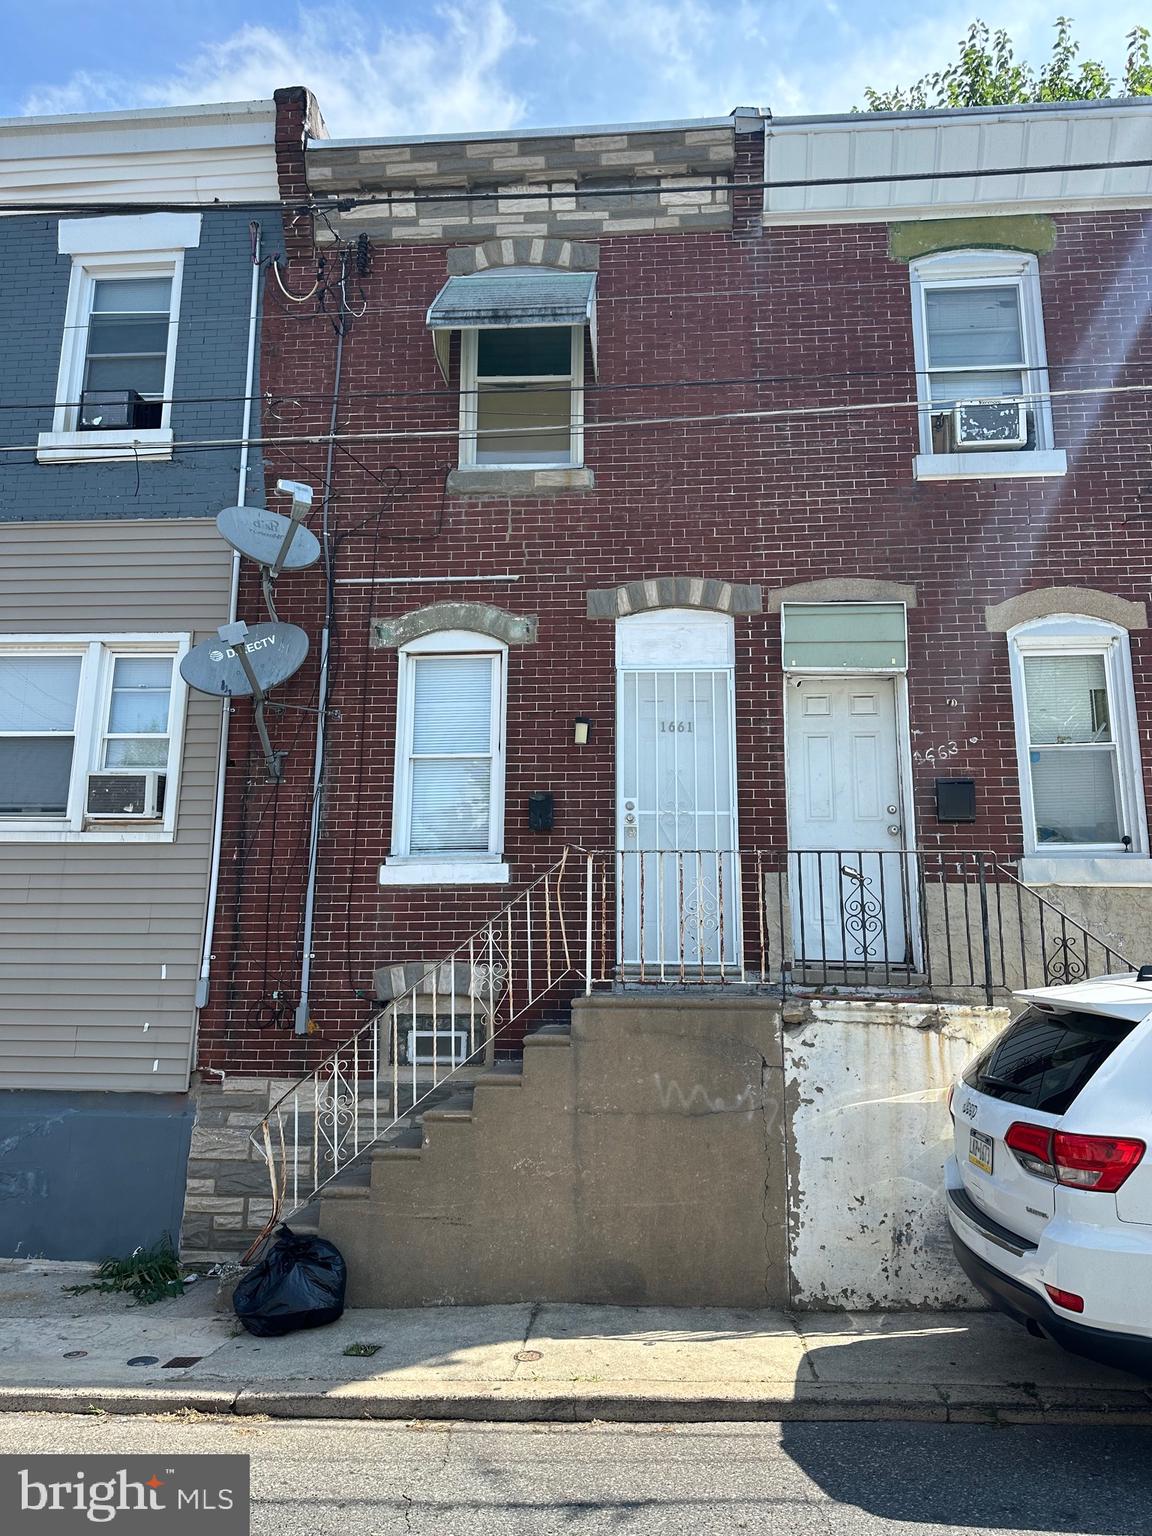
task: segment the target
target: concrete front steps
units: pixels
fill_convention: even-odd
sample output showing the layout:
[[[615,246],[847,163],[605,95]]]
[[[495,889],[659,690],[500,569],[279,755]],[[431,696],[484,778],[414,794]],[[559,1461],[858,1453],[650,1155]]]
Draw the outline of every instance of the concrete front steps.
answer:
[[[768,998],[661,998],[607,995],[576,999],[571,1026],[549,1025],[526,1036],[520,1073],[495,1071],[423,1114],[420,1132],[372,1152],[369,1187],[320,1197],[320,1232],[339,1246],[348,1262],[350,1306],[391,1307],[542,1300],[660,1304],[781,1305],[786,1297],[785,1147],[780,1133],[783,1080],[779,1001]]]

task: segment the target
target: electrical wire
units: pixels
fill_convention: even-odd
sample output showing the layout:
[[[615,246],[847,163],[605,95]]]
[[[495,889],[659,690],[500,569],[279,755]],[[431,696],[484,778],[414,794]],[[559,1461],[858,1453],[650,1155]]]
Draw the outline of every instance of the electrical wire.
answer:
[[[583,421],[583,432],[624,432],[640,428],[720,424],[766,424],[865,412],[913,410],[928,410],[931,403],[914,397],[894,400],[831,403],[819,405],[734,410],[721,412],[595,419]],[[251,447],[318,446],[329,442],[394,443],[453,440],[474,440],[479,437],[524,436],[554,433],[554,426],[524,426],[505,428],[463,429],[456,427],[417,429],[412,428],[344,430],[337,434],[318,432],[180,442],[173,445],[173,452],[232,450],[247,442]],[[1152,382],[1124,385],[1108,385],[1023,392],[1009,398],[1020,404],[1152,393]],[[0,445],[0,454],[36,453],[36,444]],[[108,451],[98,441],[90,446],[97,452]],[[69,447],[85,451],[89,445],[81,442]],[[1021,372],[1039,371],[1024,367]]]

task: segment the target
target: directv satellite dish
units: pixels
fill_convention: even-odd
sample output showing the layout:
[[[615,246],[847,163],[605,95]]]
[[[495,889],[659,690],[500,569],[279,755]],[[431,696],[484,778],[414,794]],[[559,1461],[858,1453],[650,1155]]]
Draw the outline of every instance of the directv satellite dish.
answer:
[[[303,663],[309,651],[309,637],[303,629],[286,623],[262,623],[249,626],[242,642],[245,657],[260,689],[267,690],[284,681],[295,673]],[[251,681],[239,659],[238,650],[217,637],[199,643],[187,652],[180,665],[181,677],[195,690],[214,695],[247,697],[254,693]]]
[[[217,514],[216,525],[219,533],[230,546],[261,565],[273,566],[293,525],[292,519],[264,508],[232,506]],[[315,535],[297,521],[294,533],[281,567],[288,571],[306,569],[320,558],[321,546]]]

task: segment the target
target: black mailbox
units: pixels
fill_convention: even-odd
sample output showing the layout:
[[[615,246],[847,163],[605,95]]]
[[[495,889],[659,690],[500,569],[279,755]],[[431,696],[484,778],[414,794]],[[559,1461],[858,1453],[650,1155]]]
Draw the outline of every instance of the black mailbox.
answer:
[[[553,792],[533,792],[529,797],[528,805],[530,829],[535,832],[550,832],[554,829],[555,813],[555,798]]]
[[[958,778],[950,779],[936,778],[935,783],[936,815],[939,823],[973,823],[976,819],[975,779],[971,778]]]

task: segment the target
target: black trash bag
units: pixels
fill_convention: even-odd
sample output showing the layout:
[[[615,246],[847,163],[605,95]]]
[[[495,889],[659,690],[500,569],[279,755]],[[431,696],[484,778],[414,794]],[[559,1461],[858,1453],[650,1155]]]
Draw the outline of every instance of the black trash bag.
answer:
[[[259,1337],[279,1337],[295,1331],[323,1326],[339,1319],[344,1311],[347,1274],[344,1258],[334,1244],[316,1236],[295,1234],[285,1225],[280,1225],[276,1240],[263,1259],[236,1285],[233,1300],[235,1314],[248,1332]]]

